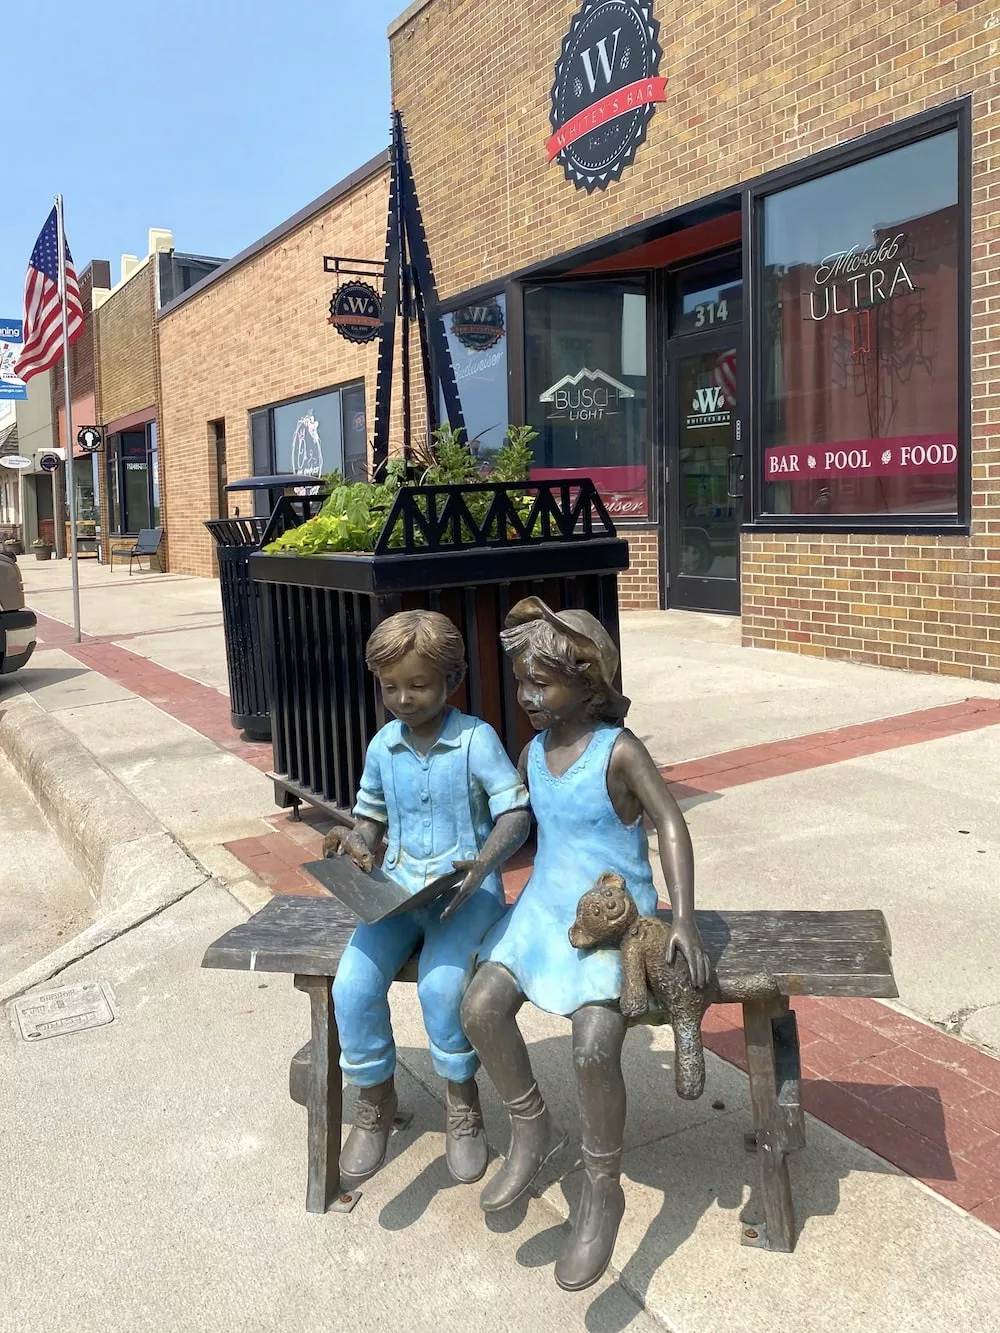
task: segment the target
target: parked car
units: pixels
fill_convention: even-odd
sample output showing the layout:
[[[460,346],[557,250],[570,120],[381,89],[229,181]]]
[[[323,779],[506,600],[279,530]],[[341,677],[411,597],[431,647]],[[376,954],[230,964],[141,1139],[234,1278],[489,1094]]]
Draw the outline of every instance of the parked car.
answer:
[[[24,666],[32,655],[36,642],[36,618],[34,612],[25,608],[22,577],[17,562],[5,555],[0,554],[0,674],[8,674]]]

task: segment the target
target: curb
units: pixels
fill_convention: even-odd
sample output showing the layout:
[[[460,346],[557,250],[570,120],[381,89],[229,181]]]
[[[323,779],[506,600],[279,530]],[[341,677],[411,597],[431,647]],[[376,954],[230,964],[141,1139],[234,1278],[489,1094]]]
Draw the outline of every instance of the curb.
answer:
[[[32,795],[66,851],[89,884],[102,917],[64,945],[0,985],[0,1003],[15,997],[189,894],[212,878],[94,756],[54,718],[25,695],[6,700],[0,715],[0,747]]]

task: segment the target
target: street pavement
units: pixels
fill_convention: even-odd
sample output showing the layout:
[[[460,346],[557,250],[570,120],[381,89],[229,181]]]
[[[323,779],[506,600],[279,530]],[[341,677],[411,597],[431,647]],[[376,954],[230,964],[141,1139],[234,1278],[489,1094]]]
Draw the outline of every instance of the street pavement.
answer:
[[[0,754],[0,945],[0,983],[58,946],[90,924],[97,906],[79,869],[72,863],[29,792],[4,755]]]
[[[826,739],[803,760],[714,784],[682,775],[703,907],[882,907],[890,924],[900,1002],[863,1008],[798,1005],[813,1092],[805,1152],[792,1160],[802,1235],[791,1257],[740,1247],[739,1217],[753,1221],[752,1162],[741,1146],[749,1115],[737,1031],[712,1030],[707,1094],[690,1106],[673,1097],[669,1034],[638,1029],[626,1046],[630,1109],[626,1162],[627,1211],[609,1280],[575,1298],[557,1292],[550,1275],[564,1217],[579,1185],[571,1152],[532,1202],[494,1232],[485,1227],[472,1190],[449,1187],[441,1158],[441,1090],[429,1063],[412,987],[392,997],[405,1096],[415,1127],[394,1137],[392,1159],[350,1216],[304,1214],[304,1113],[287,1099],[287,1060],[307,1036],[306,1003],[285,978],[199,971],[205,945],[266,899],[268,886],[237,854],[242,843],[278,838],[266,750],[226,732],[225,668],[217,585],[210,581],[81,567],[84,646],[72,644],[68,566],[22,561],[30,602],[47,620],[31,666],[0,691],[24,690],[74,734],[234,895],[211,883],[54,979],[109,982],[119,1015],[111,1026],[27,1045],[9,1027],[0,1102],[8,1189],[0,1205],[14,1296],[0,1312],[0,1329],[292,1329],[306,1320],[394,1329],[657,1328],[693,1333],[741,1333],[795,1326],[805,1331],[1000,1329],[1000,1060],[1000,972],[995,944],[1000,913],[999,728],[987,712],[967,723],[947,712],[971,697],[996,702],[1000,688],[967,679],[907,674],[740,648],[736,621],[671,612],[623,615],[623,680],[634,706],[629,721],[659,761],[686,775],[699,759],[822,731]],[[576,1127],[566,1022],[530,1010],[523,1017],[541,1083],[561,1119]],[[871,748],[878,719],[942,709],[951,721]],[[501,1152],[507,1137],[501,1108],[483,1079],[490,1141]],[[856,1111],[872,1104],[901,1136],[887,1146]],[[852,755],[831,754],[829,732],[869,728]],[[937,1122],[914,1137],[913,1115],[893,1108],[914,1101]],[[905,1036],[876,1041],[881,1014]],[[829,1114],[832,1104],[850,1103],[856,1119]]]

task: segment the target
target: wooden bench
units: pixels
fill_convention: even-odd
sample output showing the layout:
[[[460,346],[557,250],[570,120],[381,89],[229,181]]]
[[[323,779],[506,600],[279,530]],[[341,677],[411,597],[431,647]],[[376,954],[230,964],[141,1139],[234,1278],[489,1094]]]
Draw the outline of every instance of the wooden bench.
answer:
[[[741,1228],[743,1243],[788,1253],[795,1247],[796,1227],[786,1155],[805,1145],[798,1035],[789,997],[804,995],[894,998],[897,994],[890,961],[891,942],[881,911],[697,912],[696,919],[723,992],[738,978],[766,972],[773,976],[782,995],[776,1001],[743,1004],[753,1130],[746,1145],[757,1153],[764,1225]],[[339,1066],[340,1048],[330,986],[356,920],[348,910],[330,897],[277,896],[245,923],[233,928],[208,948],[202,967],[292,973],[295,987],[310,996],[311,1040],[292,1060],[289,1084],[294,1098],[306,1106],[308,1117],[308,1174],[306,1209],[317,1213],[353,1207],[353,1196],[341,1192],[339,1178],[343,1086]],[[415,958],[401,970],[398,982],[416,982]],[[663,1022],[663,1016],[653,1013],[637,1022]]]

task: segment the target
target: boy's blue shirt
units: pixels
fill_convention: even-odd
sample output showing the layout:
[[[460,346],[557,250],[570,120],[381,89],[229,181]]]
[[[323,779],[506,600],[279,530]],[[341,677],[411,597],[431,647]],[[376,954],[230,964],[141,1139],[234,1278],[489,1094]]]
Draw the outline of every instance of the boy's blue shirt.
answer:
[[[417,892],[432,880],[451,871],[453,861],[474,859],[484,844],[498,816],[509,811],[530,808],[528,793],[492,726],[451,707],[444,721],[440,735],[424,756],[414,748],[405,725],[396,718],[379,731],[369,745],[353,815],[387,824],[387,847],[382,869],[408,892]],[[503,901],[503,890],[499,871],[488,876],[481,887]]]

